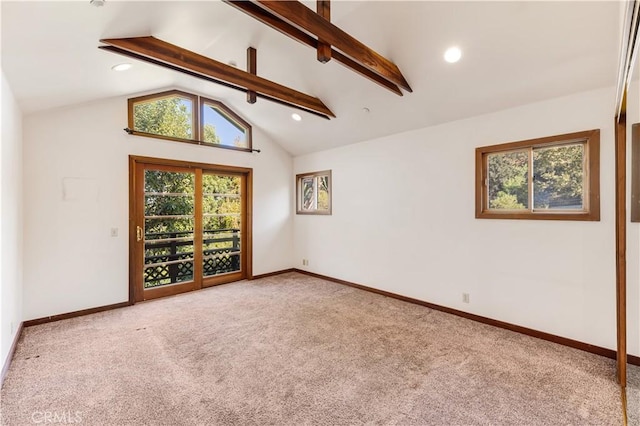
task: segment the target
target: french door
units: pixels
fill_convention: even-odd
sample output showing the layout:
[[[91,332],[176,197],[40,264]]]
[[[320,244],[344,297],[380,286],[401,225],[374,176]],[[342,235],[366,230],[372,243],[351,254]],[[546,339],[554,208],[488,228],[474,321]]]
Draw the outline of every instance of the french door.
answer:
[[[134,301],[140,301],[166,296],[251,277],[251,238],[250,213],[251,169],[135,157],[131,157],[131,231],[130,276],[131,296]]]

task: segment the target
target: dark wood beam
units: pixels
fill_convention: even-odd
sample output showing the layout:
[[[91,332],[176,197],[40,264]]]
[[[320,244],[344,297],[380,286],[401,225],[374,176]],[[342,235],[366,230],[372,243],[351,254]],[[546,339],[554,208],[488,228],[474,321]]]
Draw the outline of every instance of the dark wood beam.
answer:
[[[318,41],[317,54],[317,59],[322,63],[326,63],[331,60],[331,45],[319,39]],[[331,21],[330,14],[330,0],[317,0],[317,14],[329,22]]]
[[[104,39],[100,41],[118,50],[117,53],[131,53],[133,57],[191,75],[200,75],[216,81],[226,82],[225,86],[256,92],[286,105],[312,111],[327,118],[336,116],[331,110],[319,99],[228,65],[155,38],[150,36],[144,37],[113,39]]]
[[[257,75],[257,53],[256,49],[252,47],[247,47],[247,72],[253,75]],[[256,103],[257,97],[255,91],[248,90],[247,93],[247,102],[252,104]]]
[[[397,66],[392,62],[368,47],[347,33],[323,18],[300,2],[296,1],[277,1],[257,0],[258,5],[286,21],[317,36],[322,41],[330,44],[335,48],[375,73],[410,92],[411,88]]]
[[[261,8],[254,3],[248,1],[228,0],[222,0],[228,4],[276,30],[316,50],[318,47],[318,42],[316,38],[288,23],[271,13]],[[396,84],[391,82],[366,68],[352,59],[339,52],[331,48],[331,55],[334,60],[372,81],[402,97],[403,95],[401,91]]]
[[[131,58],[156,65],[162,67],[213,83],[227,87],[245,93],[249,92],[246,88],[204,75],[150,58],[112,46],[99,46],[98,49],[122,55]],[[314,110],[291,104],[281,100],[261,93],[257,93],[258,98],[263,99],[289,107],[295,108],[326,119],[329,119],[329,117]]]

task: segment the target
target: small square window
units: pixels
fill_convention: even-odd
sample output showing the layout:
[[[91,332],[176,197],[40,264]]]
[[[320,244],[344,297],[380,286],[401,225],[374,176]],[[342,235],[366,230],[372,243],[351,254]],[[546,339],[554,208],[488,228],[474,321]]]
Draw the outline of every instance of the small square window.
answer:
[[[331,215],[331,170],[326,171],[315,172],[296,175],[297,198],[296,196],[297,208],[297,214],[306,214]]]

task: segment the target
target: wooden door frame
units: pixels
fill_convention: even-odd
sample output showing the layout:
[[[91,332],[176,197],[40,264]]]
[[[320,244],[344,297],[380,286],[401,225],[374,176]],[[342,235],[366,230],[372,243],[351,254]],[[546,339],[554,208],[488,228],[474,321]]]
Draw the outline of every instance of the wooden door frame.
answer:
[[[130,155],[129,160],[129,275],[129,303],[133,304],[142,299],[136,284],[136,275],[137,271],[134,247],[137,243],[136,238],[136,229],[137,223],[136,216],[137,202],[136,197],[137,171],[141,164],[150,164],[160,166],[169,166],[194,169],[224,173],[239,174],[243,175],[245,179],[246,205],[243,220],[243,238],[245,254],[241,260],[245,275],[244,279],[252,279],[252,225],[253,210],[252,206],[253,194],[253,169],[249,168],[169,159]]]
[[[615,205],[616,251],[616,320],[617,348],[616,352],[617,372],[617,379],[622,388],[626,387],[627,370],[626,307],[626,248],[627,244],[626,237],[627,222],[626,211],[626,151],[627,147],[626,140],[626,117],[623,104],[622,114],[615,118]]]
[[[627,168],[626,159],[627,150],[626,135],[626,106],[628,87],[634,66],[634,62],[638,62],[637,56],[640,44],[640,37],[637,22],[640,17],[640,0],[627,1],[622,26],[622,34],[616,93],[614,130],[615,138],[615,215],[616,223],[615,227],[616,235],[616,341],[617,363],[617,378],[624,394],[627,378],[626,366],[627,362],[627,346],[626,289],[626,242],[627,219],[626,210],[627,206],[626,189]]]
[[[194,224],[193,244],[194,250],[193,279],[191,281],[181,282],[170,285],[159,286],[149,289],[147,293],[141,289],[144,284],[143,275],[144,248],[145,240],[137,241],[137,234],[131,251],[136,255],[132,257],[134,274],[133,279],[135,301],[147,300],[192,291],[198,289],[198,273],[202,271],[198,261],[198,250],[195,249],[202,237],[198,234],[197,219]],[[136,168],[134,172],[135,186],[133,194],[133,202],[137,203],[140,198],[144,199],[144,178],[146,170],[151,170],[170,173],[188,174],[193,175],[194,195],[194,204],[196,208],[194,212],[194,220],[197,215],[197,183],[200,169],[193,169],[189,167],[173,165],[163,165],[152,163],[136,163]],[[141,205],[134,205],[134,234],[137,233],[138,228],[145,229],[145,203]]]

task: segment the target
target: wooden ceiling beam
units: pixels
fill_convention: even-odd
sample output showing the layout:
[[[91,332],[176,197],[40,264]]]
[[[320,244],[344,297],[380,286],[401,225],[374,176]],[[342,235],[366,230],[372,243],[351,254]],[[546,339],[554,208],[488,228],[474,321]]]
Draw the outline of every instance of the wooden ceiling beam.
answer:
[[[331,45],[319,39],[318,41],[317,54],[317,59],[322,63],[328,63],[331,59]],[[317,0],[317,14],[329,22],[331,21],[330,14],[330,0]]]
[[[257,75],[257,52],[255,48],[249,47],[247,50],[247,72],[253,75]],[[251,104],[256,103],[257,99],[256,92],[249,90],[247,92],[247,102]]]
[[[230,5],[289,37],[317,50],[319,43],[316,38],[288,23],[271,13],[261,8],[254,3],[248,1],[228,0],[222,0],[226,3]],[[400,96],[404,95],[397,85],[391,82],[366,68],[352,59],[339,52],[331,48],[331,57],[336,61],[355,72]]]
[[[312,111],[326,118],[335,117],[334,113],[319,99],[212,59],[174,45],[150,36],[142,37],[99,40],[115,49],[122,54],[131,53],[133,57],[191,75],[200,75],[212,80],[226,82],[226,86],[255,92],[280,103],[308,111]],[[113,52],[114,49],[105,49]]]
[[[368,47],[350,35],[322,17],[298,1],[288,1],[258,0],[257,4],[280,18],[300,28],[313,34],[325,43],[331,44],[335,48],[373,72],[412,93],[411,88],[397,66],[392,62]]]
[[[249,92],[246,88],[236,85],[198,73],[166,63],[147,57],[112,46],[99,46],[98,49],[122,55],[134,59],[149,63],[185,74],[190,76],[196,78],[233,89],[245,93]],[[276,98],[259,93],[255,93],[257,97],[263,99],[289,107],[292,107],[329,120],[329,117],[314,110],[294,105]]]

